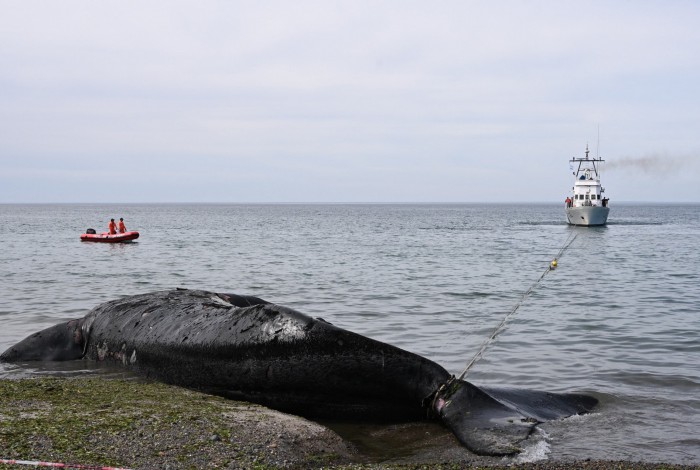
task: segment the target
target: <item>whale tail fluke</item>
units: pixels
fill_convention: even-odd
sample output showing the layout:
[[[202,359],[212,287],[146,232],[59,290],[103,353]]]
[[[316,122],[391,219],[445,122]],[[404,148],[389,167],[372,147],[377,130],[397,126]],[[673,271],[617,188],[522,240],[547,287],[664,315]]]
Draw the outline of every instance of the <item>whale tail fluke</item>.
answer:
[[[556,393],[519,389],[510,389],[484,387],[480,389],[499,402],[516,410],[532,419],[542,422],[565,418],[590,412],[598,403],[597,399],[589,395],[572,393]]]
[[[451,378],[436,394],[433,400],[433,409],[440,417],[442,421],[455,435],[462,444],[477,454],[500,456],[517,454],[522,450],[521,445],[533,431],[535,425],[541,422],[562,418],[590,411],[597,403],[597,399],[585,395],[571,394],[558,394],[525,390],[501,389],[481,389],[465,381]]]

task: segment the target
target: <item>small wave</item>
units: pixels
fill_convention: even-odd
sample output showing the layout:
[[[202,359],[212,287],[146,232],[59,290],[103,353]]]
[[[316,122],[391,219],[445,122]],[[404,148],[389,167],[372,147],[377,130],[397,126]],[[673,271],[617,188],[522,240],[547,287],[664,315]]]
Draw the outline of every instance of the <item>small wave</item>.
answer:
[[[663,225],[663,222],[646,221],[642,222],[638,221],[608,221],[606,225],[610,225],[633,226],[650,226]]]
[[[671,277],[694,279],[698,277],[695,273],[669,273],[668,276]]]
[[[418,227],[418,230],[435,231],[444,231],[448,232],[453,231],[460,232],[458,231],[477,232],[488,232],[492,231],[492,228],[488,226],[475,226],[472,224],[466,224],[461,225],[442,225],[430,226]]]
[[[528,444],[523,450],[515,459],[515,464],[531,463],[548,459],[548,454],[550,453],[551,449],[549,442],[549,433],[536,426],[535,431],[528,439]]]
[[[554,226],[567,225],[567,222],[563,221],[522,221],[517,223],[519,224],[517,225],[536,226]]]
[[[584,414],[573,415],[565,418],[564,417],[562,421],[566,423],[575,423],[578,425],[593,420],[597,420],[602,414],[598,412],[589,412]],[[600,403],[603,403],[603,398],[605,398],[607,404],[614,396],[610,394],[594,393],[588,393],[589,395],[593,395],[600,400]]]
[[[436,226],[419,227],[419,230],[435,230],[442,231],[440,230],[453,231],[470,230],[471,228],[470,226],[466,225],[443,226],[442,226]]]
[[[670,388],[678,391],[685,390],[696,390],[699,384],[696,377],[676,374],[665,374],[642,371],[632,371],[612,370],[605,373],[600,373],[601,376],[614,383],[620,383],[628,385],[632,387],[640,393],[642,387],[654,390],[658,388]]]
[[[481,292],[476,291],[474,292],[444,292],[443,294],[448,296],[469,299],[485,298],[495,296],[491,293]]]

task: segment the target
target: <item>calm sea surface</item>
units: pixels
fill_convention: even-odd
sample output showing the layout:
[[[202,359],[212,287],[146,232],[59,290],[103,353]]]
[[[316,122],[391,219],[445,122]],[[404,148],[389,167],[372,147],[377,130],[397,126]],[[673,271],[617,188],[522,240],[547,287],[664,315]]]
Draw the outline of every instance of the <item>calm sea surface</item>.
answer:
[[[599,228],[576,228],[566,225],[562,205],[419,204],[413,205],[0,205],[0,352],[35,331],[68,319],[81,317],[97,304],[123,296],[179,287],[197,288],[258,296],[422,355],[459,374],[489,334],[518,303],[530,286],[537,285],[466,378],[475,384],[592,393],[602,401],[594,414],[542,425],[547,458],[601,458],[700,465],[700,205],[612,205],[608,226]],[[142,232],[136,243],[113,245],[81,243],[78,236],[89,227],[104,231],[110,218],[124,217],[128,229]],[[17,377],[48,372],[0,364],[0,377]],[[560,257],[557,268],[538,280],[572,235],[578,235]]]

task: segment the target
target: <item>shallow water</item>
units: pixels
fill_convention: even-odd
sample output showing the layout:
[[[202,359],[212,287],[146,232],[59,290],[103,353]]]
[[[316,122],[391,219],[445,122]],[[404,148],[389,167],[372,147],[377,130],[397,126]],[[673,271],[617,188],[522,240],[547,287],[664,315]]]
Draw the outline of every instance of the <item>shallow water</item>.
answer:
[[[67,319],[80,317],[99,303],[127,295],[177,287],[197,288],[258,296],[425,356],[458,375],[496,326],[519,304],[510,320],[466,378],[479,385],[590,392],[602,401],[596,413],[543,425],[538,458],[601,458],[700,464],[700,339],[700,205],[612,205],[608,226],[597,228],[568,227],[561,205],[500,205],[482,204],[412,205],[247,205],[0,205],[0,351],[31,333]],[[136,243],[115,245],[81,243],[78,236],[89,227],[104,230],[110,217],[124,217],[128,229],[141,231]],[[58,373],[50,366],[28,370],[0,364],[0,377]],[[561,248],[576,236],[559,260],[557,268],[538,280]],[[86,373],[67,365],[59,373]]]

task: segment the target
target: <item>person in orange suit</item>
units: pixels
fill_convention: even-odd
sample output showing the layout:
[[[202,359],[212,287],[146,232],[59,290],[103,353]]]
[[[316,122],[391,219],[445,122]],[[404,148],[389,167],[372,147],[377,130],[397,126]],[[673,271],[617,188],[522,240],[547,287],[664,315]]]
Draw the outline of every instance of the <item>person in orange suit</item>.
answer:
[[[120,218],[119,225],[119,233],[124,233],[126,232],[126,228],[124,222],[123,223],[123,218]]]
[[[112,218],[109,224],[109,234],[112,235],[116,234],[116,224],[114,219]]]

